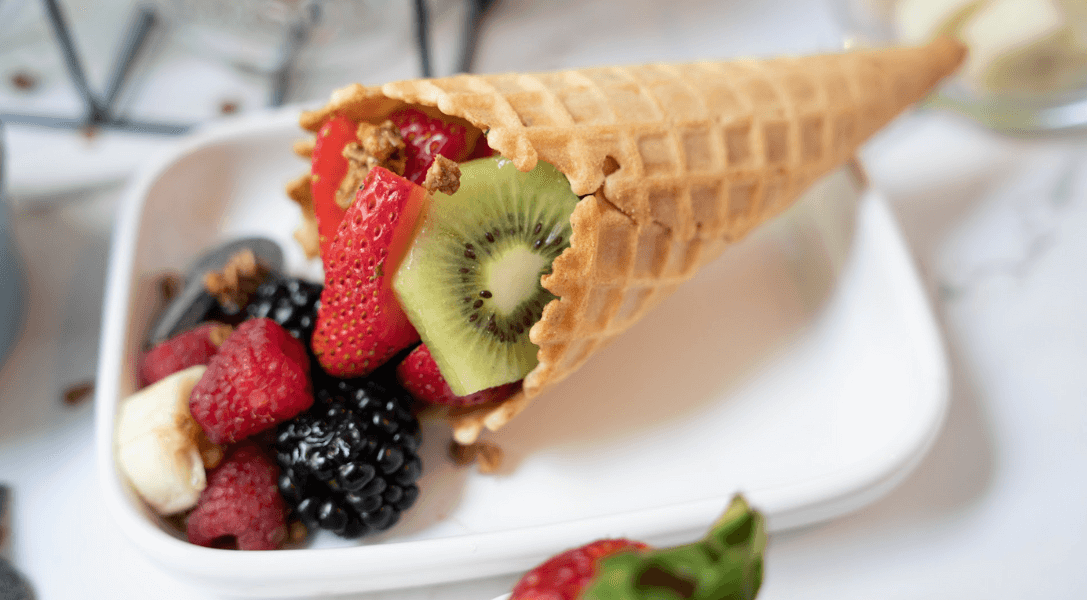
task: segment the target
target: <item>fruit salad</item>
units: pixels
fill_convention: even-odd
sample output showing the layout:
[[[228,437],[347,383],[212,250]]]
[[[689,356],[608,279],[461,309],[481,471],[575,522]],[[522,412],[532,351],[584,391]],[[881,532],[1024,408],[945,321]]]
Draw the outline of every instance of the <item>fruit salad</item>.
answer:
[[[520,381],[536,364],[536,349],[527,332],[553,297],[539,282],[571,240],[570,215],[578,201],[563,175],[546,162],[525,173],[491,152],[479,131],[408,107],[376,125],[334,116],[320,129],[311,154],[311,190],[325,281],[306,281],[254,266],[253,255],[239,255],[220,271],[205,274],[205,290],[217,300],[202,322],[147,349],[136,359],[139,390],[120,405],[115,442],[119,469],[148,506],[182,529],[191,543],[218,548],[265,551],[300,541],[320,528],[349,539],[391,529],[423,492],[416,486],[422,471],[419,411],[425,404],[464,407],[504,400],[520,390]]]

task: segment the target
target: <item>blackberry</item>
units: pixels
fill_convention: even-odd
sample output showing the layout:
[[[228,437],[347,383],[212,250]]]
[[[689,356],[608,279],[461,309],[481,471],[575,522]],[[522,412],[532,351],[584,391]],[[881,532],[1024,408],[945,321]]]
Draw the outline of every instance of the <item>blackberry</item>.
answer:
[[[293,336],[302,341],[308,350],[316,320],[323,285],[308,282],[295,278],[271,279],[258,287],[246,309],[249,318],[268,317],[283,327]]]
[[[411,398],[403,388],[370,378],[346,380],[323,377],[315,381],[315,404],[310,410],[279,427],[275,444],[276,457],[282,471],[278,484],[284,498],[307,527],[327,529],[345,538],[353,538],[388,529],[399,520],[401,513],[413,505],[420,492],[415,483],[421,474],[422,463],[418,455],[421,438],[419,423],[409,409]]]

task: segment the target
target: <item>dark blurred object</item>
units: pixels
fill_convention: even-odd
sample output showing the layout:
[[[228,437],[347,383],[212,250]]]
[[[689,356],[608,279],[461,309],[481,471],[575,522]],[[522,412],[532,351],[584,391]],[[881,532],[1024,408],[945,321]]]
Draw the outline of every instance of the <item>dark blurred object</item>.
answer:
[[[65,389],[62,396],[65,404],[71,406],[79,405],[93,396],[95,385],[94,380],[77,383]]]
[[[78,117],[65,117],[23,114],[0,114],[0,121],[58,128],[82,129],[91,133],[97,128],[118,129],[142,133],[165,134],[181,134],[189,129],[188,125],[156,123],[129,120],[115,115],[116,100],[128,78],[132,65],[145,44],[148,35],[157,22],[155,10],[148,6],[138,6],[133,20],[126,31],[122,48],[115,62],[104,94],[100,97],[96,96],[89,87],[80,55],[76,49],[66,19],[57,0],[42,0],[46,15],[62,54],[69,77],[84,105],[85,113]]]
[[[7,530],[7,510],[10,499],[10,490],[6,485],[0,484],[0,547],[2,547],[6,538]]]
[[[0,558],[0,600],[32,600],[34,596],[25,578],[4,558]],[[2,546],[5,537],[7,526],[6,514],[10,499],[10,490],[6,485],[0,484],[0,546]]]
[[[463,32],[458,65],[458,72],[467,73],[471,72],[477,50],[482,22],[490,8],[494,5],[496,0],[466,0],[468,4],[464,34]]]
[[[3,122],[0,120],[0,282],[4,282],[0,287],[0,367],[2,367],[10,350],[22,328],[25,282],[21,259],[14,241],[11,223],[11,213],[6,194],[7,165]]]
[[[196,260],[187,271],[183,288],[169,303],[149,330],[145,346],[150,347],[194,326],[207,319],[218,306],[214,297],[209,294],[205,287],[204,275],[209,272],[219,270],[238,252],[245,249],[250,249],[263,266],[273,273],[278,273],[282,271],[284,259],[282,250],[276,242],[270,239],[261,237],[250,237],[227,242],[209,251]]]
[[[0,558],[0,600],[31,600],[35,597],[33,593],[24,577],[6,560]]]
[[[415,28],[416,40],[419,52],[420,68],[421,76],[425,78],[433,77],[433,73],[430,58],[429,11],[425,0],[414,0]]]

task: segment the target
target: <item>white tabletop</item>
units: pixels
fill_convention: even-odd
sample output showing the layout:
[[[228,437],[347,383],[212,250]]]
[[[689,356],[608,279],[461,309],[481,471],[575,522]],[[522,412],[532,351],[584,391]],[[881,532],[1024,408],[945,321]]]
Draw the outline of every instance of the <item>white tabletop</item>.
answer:
[[[943,113],[918,113],[902,119],[870,143],[862,156],[874,186],[888,195],[919,266],[944,333],[952,368],[952,395],[948,419],[933,448],[914,473],[886,497],[856,513],[821,526],[775,536],[767,552],[765,585],[759,598],[1080,598],[1087,587],[1087,435],[1087,216],[1087,134],[1010,139]],[[93,376],[109,230],[120,188],[115,186],[45,198],[25,194],[14,198],[16,235],[27,264],[30,297],[24,333],[0,374],[0,481],[13,486],[12,528],[1,552],[31,579],[39,599],[143,597],[198,599],[206,596],[170,579],[128,545],[103,514],[95,483],[91,402],[66,407],[61,390]],[[485,30],[478,69],[491,71],[833,48],[839,34],[827,8],[819,1],[757,3],[702,0],[526,3],[502,2]],[[516,575],[488,580],[365,597],[486,600],[509,590]],[[435,49],[451,49],[459,19],[454,5],[439,14]],[[411,60],[388,65],[381,78],[413,76]],[[294,100],[322,96],[320,81],[309,81]],[[133,100],[134,112],[152,99]],[[152,70],[151,79],[170,77]]]

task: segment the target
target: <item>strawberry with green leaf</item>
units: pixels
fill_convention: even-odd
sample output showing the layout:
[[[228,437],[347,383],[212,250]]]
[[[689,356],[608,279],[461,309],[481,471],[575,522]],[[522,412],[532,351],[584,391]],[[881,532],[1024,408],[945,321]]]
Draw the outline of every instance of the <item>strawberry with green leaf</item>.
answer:
[[[624,539],[602,540],[557,555],[529,572],[517,583],[509,600],[751,600],[756,597],[762,581],[763,555],[767,541],[764,519],[760,513],[751,509],[742,497],[736,496],[725,512],[702,539],[687,545],[663,549],[650,549],[644,544]]]

